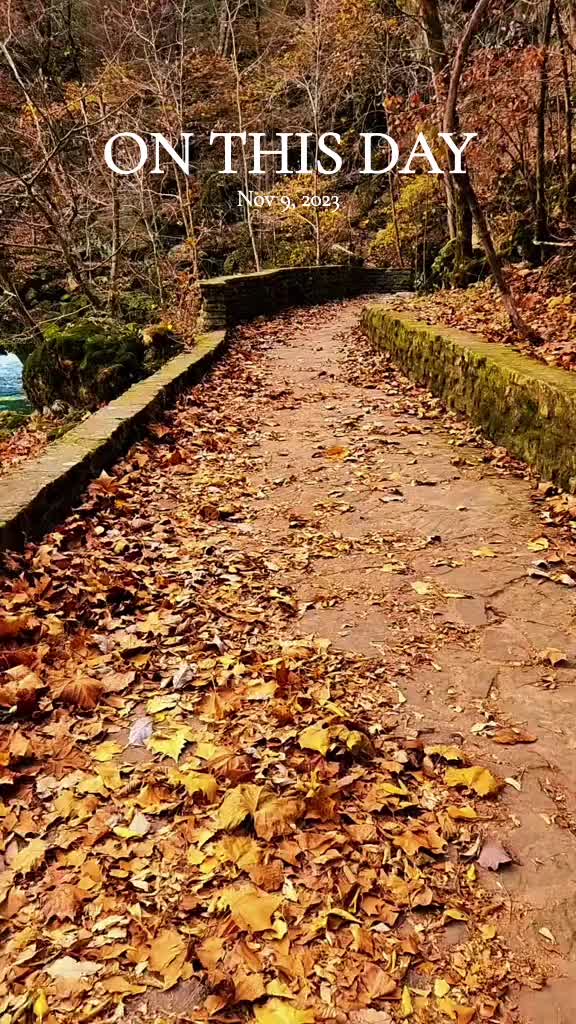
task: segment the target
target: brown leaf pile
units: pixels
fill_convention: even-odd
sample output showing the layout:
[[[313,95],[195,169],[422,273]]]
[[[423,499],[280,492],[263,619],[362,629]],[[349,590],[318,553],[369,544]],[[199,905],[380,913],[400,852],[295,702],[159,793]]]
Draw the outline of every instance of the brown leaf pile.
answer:
[[[492,922],[500,902],[478,886],[474,861],[479,839],[478,821],[501,784],[482,766],[469,765],[459,748],[427,747],[401,732],[401,694],[387,682],[384,662],[335,651],[319,638],[297,636],[297,603],[271,562],[226,525],[233,519],[246,525],[251,432],[257,428],[242,403],[262,390],[253,332],[245,331],[225,365],[187,399],[171,425],[161,425],[113,471],[94,484],[83,507],[43,542],[7,562],[0,633],[0,705],[4,734],[1,770],[0,1017],[1,1023],[168,1019],[161,998],[183,997],[178,1019],[297,1024],[326,1020],[366,1023],[496,1020],[512,969]],[[285,556],[302,566],[312,547],[327,557],[337,540],[306,524]],[[265,342],[283,330],[282,322],[261,332]],[[442,940],[445,928],[462,929],[450,945]]]

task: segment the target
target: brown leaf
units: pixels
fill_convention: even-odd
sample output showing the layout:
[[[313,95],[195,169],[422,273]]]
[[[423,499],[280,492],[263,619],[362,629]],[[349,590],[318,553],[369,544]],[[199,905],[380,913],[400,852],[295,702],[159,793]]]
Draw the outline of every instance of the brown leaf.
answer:
[[[537,741],[537,736],[524,731],[510,727],[503,729],[496,733],[493,737],[494,742],[503,745],[528,744],[533,743]]]
[[[243,1001],[252,1002],[258,999],[265,994],[265,990],[264,981],[262,975],[258,973],[249,973],[239,972],[234,981],[235,998],[238,1002]]]
[[[104,690],[103,684],[96,680],[86,676],[66,683],[56,691],[56,696],[65,703],[75,707],[81,710],[90,710],[96,707]]]
[[[8,680],[5,684],[0,686],[0,706],[10,708],[15,707],[19,712],[29,714],[35,710],[39,699],[40,692],[45,688],[38,676],[23,666],[16,666],[6,672],[5,676]]]
[[[44,903],[44,912],[47,923],[53,918],[62,921],[66,919],[71,921],[75,920],[78,912],[81,907],[84,900],[89,898],[87,893],[72,884],[60,884],[53,892],[49,894]]]
[[[25,634],[32,632],[38,625],[38,621],[32,614],[25,614],[16,616],[6,615],[0,616],[0,641],[8,640],[10,641],[18,639]]]
[[[396,990],[397,982],[378,965],[373,963],[363,970],[362,983],[371,1000],[375,1000],[383,996],[389,995]]]
[[[281,836],[290,833],[293,829],[295,824],[304,813],[305,805],[303,800],[293,797],[272,797],[264,802],[254,815],[254,825],[256,833],[259,837],[269,840],[277,836]]]
[[[255,884],[267,892],[277,891],[281,890],[284,883],[284,869],[281,861],[277,860],[264,864],[257,864],[252,866],[249,871],[250,877]]]

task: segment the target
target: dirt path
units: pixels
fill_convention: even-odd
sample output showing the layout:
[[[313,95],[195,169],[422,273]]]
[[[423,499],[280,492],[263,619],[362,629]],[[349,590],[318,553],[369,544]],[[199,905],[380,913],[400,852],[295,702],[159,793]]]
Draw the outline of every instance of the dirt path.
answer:
[[[521,471],[438,408],[435,401],[345,334],[357,324],[360,303],[348,303],[244,329],[223,363],[109,476],[94,484],[82,509],[23,558],[10,558],[2,588],[0,703],[6,737],[0,812],[4,841],[0,918],[0,1022],[250,1020],[271,1024],[471,1021],[572,1024],[575,999],[576,817],[574,594],[564,560],[571,554],[560,531],[542,524]],[[492,873],[481,862],[507,851],[515,861]]]

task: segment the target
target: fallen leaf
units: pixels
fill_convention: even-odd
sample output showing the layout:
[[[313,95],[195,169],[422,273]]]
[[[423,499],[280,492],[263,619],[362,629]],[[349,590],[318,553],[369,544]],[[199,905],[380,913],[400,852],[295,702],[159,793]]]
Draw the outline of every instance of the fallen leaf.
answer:
[[[147,748],[154,752],[170,758],[177,762],[184,748],[189,741],[189,737],[187,732],[183,730],[176,730],[168,737],[154,736],[148,740],[146,744]]]
[[[256,1024],[315,1024],[316,1019],[314,1013],[310,1010],[299,1010],[290,1003],[278,998],[274,998],[269,1000],[261,1006],[255,1006],[254,1011]]]
[[[32,632],[38,624],[38,620],[33,616],[28,614],[14,616],[8,615],[0,615],[0,640],[6,640],[10,641],[18,639],[23,635]]]
[[[87,898],[87,894],[76,885],[64,883],[60,885],[45,898],[44,909],[45,918],[48,923],[53,917],[60,921],[67,920],[74,921],[83,902]]]
[[[110,761],[118,754],[122,752],[122,748],[116,741],[105,741],[95,747],[92,753],[92,758],[99,762],[106,762]]]
[[[14,872],[26,874],[36,869],[44,860],[47,850],[47,846],[45,842],[39,838],[35,838],[26,846],[17,853],[11,863],[11,867]]]
[[[254,933],[264,931],[272,927],[272,916],[282,903],[284,898],[280,895],[272,895],[250,886],[228,891],[225,897],[226,902],[229,907],[234,922],[241,928]]]
[[[549,547],[549,542],[546,538],[542,536],[528,542],[527,547],[529,551],[536,552],[547,550]]]
[[[147,742],[153,736],[153,725],[152,721],[149,717],[145,716],[136,720],[132,725],[129,733],[128,742],[129,746],[145,747]]]
[[[537,736],[521,730],[513,728],[507,728],[498,731],[493,737],[494,742],[503,745],[530,744],[537,741]]]
[[[34,1001],[32,1009],[36,1019],[40,1024],[49,1013],[50,1009],[44,990],[40,990],[37,997]]]
[[[186,958],[188,945],[187,941],[174,928],[163,928],[150,945],[149,963],[151,970],[161,974],[166,975],[170,973],[170,969],[174,963],[183,965]]]
[[[553,648],[542,649],[538,654],[537,659],[541,664],[548,664],[554,667],[561,666],[565,666],[569,664],[568,656],[563,651]]]
[[[290,833],[293,829],[295,824],[303,814],[305,809],[304,801],[295,797],[274,797],[264,801],[254,815],[254,825],[256,833],[259,837],[267,840]]]
[[[91,961],[83,960],[79,961],[69,956],[66,956],[58,959],[44,969],[54,980],[63,980],[76,981],[93,976],[101,970],[103,966]]]
[[[89,677],[82,677],[64,684],[57,692],[56,696],[63,702],[81,710],[90,710],[96,707],[104,691],[104,687],[102,683]]]
[[[450,787],[456,787],[463,786],[472,789],[481,796],[495,795],[502,787],[502,781],[493,776],[488,770],[479,766],[460,769],[454,768],[447,769],[445,776],[446,785]]]
[[[238,826],[249,816],[254,816],[262,790],[261,787],[250,784],[238,786],[227,792],[218,810],[216,818],[216,829],[232,830]]]
[[[377,1010],[369,1008],[367,1009],[356,1010],[349,1013],[348,1018],[350,1024],[393,1024],[393,1019],[388,1010]]]
[[[299,737],[299,745],[305,749],[310,749],[318,752],[325,756],[330,748],[330,734],[328,729],[322,725],[312,725],[303,731]]]
[[[489,547],[481,547],[472,551],[472,556],[476,558],[492,558],[496,557],[496,552]]]
[[[434,590],[431,584],[424,581],[416,581],[411,583],[411,587],[418,595],[423,596],[430,594]]]
[[[497,838],[488,838],[484,843],[478,859],[479,865],[484,868],[496,871],[501,867],[506,865],[512,863],[512,859],[508,853]]]

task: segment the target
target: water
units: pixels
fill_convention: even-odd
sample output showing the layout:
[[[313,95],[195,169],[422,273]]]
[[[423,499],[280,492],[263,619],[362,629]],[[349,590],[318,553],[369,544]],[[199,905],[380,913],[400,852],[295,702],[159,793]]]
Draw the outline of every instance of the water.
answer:
[[[13,353],[0,357],[0,410],[7,409],[15,411],[28,409],[29,405],[22,387],[22,365],[19,359]]]

